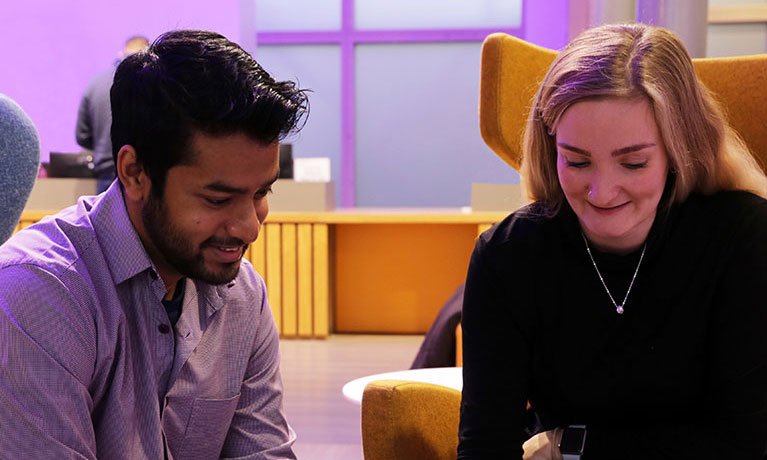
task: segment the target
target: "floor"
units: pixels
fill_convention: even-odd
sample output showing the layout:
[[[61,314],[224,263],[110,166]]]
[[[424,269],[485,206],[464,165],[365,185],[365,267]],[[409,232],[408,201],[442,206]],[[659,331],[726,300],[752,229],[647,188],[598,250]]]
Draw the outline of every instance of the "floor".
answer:
[[[344,399],[341,389],[347,381],[366,375],[409,368],[424,336],[378,335],[334,335],[325,340],[283,340],[281,344],[282,362],[281,367],[285,390],[284,405],[288,419],[298,436],[294,450],[299,459],[320,460],[363,460],[360,430],[360,406]]]

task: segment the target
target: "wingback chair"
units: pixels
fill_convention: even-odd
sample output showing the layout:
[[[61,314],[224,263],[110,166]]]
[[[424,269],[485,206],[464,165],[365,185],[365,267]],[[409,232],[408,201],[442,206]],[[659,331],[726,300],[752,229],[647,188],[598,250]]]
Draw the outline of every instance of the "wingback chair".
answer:
[[[479,110],[480,114],[480,132],[486,144],[501,158],[518,171],[522,157],[521,142],[532,99],[547,69],[556,56],[558,52],[536,46],[510,35],[498,33],[486,37],[482,49]],[[767,54],[720,58],[692,59],[699,78],[716,96],[723,108],[730,124],[743,138],[757,158],[764,169],[767,164],[767,78]]]
[[[429,384],[395,381],[378,381],[367,385],[362,402],[362,439],[365,460],[455,460],[458,441],[458,422],[460,403],[460,392]],[[495,153],[512,167],[519,170],[522,157],[522,136],[532,99],[539,84],[558,52],[536,46],[514,37],[500,33],[487,36],[482,46],[479,112],[480,116],[480,132],[485,142]],[[767,165],[767,54],[749,56],[693,60],[696,72],[707,87],[714,92],[722,106],[732,127],[740,134],[756,156],[763,168]],[[460,324],[456,332],[457,342],[461,342]],[[457,363],[463,360],[458,346]]]
[[[369,383],[363,393],[361,417],[364,456],[365,460],[454,460],[457,452],[457,439],[461,393],[455,389],[424,383],[393,380],[383,380]]]

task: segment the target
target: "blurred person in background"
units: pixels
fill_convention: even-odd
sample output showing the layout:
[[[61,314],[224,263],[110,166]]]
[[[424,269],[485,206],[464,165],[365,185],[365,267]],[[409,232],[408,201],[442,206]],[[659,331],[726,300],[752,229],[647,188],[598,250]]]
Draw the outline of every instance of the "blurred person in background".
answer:
[[[140,51],[148,46],[147,38],[137,35],[129,38],[119,56],[112,66],[95,76],[89,83],[82,96],[78,110],[76,129],[76,142],[84,149],[92,152],[94,167],[94,173],[97,179],[97,194],[105,191],[116,177],[114,162],[112,158],[112,147],[110,135],[112,117],[109,93],[117,66],[125,57]]]

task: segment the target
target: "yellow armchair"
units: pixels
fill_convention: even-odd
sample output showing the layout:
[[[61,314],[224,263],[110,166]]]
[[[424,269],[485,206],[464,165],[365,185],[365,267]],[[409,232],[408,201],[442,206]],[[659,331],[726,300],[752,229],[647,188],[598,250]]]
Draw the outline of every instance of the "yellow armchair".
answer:
[[[518,171],[522,158],[522,136],[533,97],[547,69],[557,55],[556,51],[542,48],[506,34],[497,33],[487,37],[483,43],[481,61],[480,100],[479,106],[481,134],[486,144],[501,158]],[[763,169],[767,166],[767,81],[767,54],[719,58],[692,59],[699,78],[716,96],[723,108],[730,124],[741,136],[752,150]]]
[[[361,417],[363,450],[365,460],[452,460],[456,459],[458,440],[458,427],[461,395],[459,391],[450,388],[424,383],[389,380],[382,380],[369,383],[363,392]]]

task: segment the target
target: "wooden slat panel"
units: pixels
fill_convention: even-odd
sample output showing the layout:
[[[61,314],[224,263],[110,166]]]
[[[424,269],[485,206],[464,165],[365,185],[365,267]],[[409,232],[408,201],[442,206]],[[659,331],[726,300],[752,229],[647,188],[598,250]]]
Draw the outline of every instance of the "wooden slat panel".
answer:
[[[32,225],[37,222],[43,217],[42,215],[38,216],[32,216],[22,215],[19,222],[15,228],[13,234],[19,231]]]
[[[297,335],[297,284],[296,249],[296,224],[282,224],[281,227],[282,240],[281,244],[282,254],[282,334],[286,337],[293,337]]]
[[[311,337],[313,332],[313,271],[312,263],[313,259],[312,242],[312,224],[298,224],[297,229],[298,283],[298,335],[302,337]]]
[[[329,249],[328,224],[314,224],[313,229],[313,303],[314,310],[313,314],[314,330],[314,337],[327,337],[329,333]]]
[[[249,252],[249,259],[252,263],[255,269],[261,276],[265,278],[266,268],[266,248],[267,246],[266,241],[267,237],[265,229],[263,225],[256,241],[250,245]]]
[[[280,224],[265,224],[266,236],[266,275],[265,279],[267,287],[269,301],[278,330],[282,334],[282,295],[281,244],[281,233]]]

